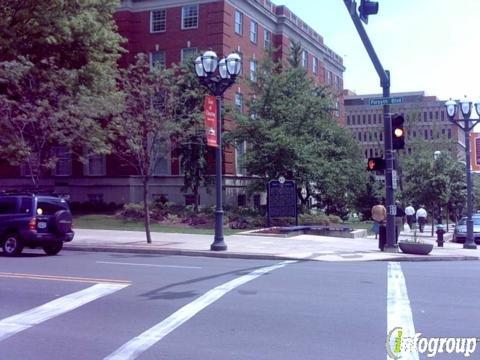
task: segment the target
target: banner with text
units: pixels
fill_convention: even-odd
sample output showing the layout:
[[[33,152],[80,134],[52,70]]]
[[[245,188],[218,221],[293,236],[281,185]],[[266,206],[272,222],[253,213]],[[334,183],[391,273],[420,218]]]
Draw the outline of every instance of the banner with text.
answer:
[[[218,147],[217,139],[216,124],[217,109],[215,96],[207,95],[204,102],[205,122],[205,126],[207,141],[207,146]]]

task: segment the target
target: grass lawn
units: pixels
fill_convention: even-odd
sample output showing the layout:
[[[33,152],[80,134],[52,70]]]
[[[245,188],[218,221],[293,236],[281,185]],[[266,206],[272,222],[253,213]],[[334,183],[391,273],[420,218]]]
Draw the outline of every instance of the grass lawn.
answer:
[[[112,215],[88,214],[90,215],[80,215],[74,216],[74,228],[94,229],[117,230],[144,231],[144,223],[140,221],[124,221],[119,219]],[[187,225],[165,225],[152,222],[150,228],[152,232],[161,232],[199,234],[203,234],[214,235],[214,229],[208,229],[191,227]],[[231,235],[237,233],[242,230],[233,230],[228,228],[224,228],[224,235]]]

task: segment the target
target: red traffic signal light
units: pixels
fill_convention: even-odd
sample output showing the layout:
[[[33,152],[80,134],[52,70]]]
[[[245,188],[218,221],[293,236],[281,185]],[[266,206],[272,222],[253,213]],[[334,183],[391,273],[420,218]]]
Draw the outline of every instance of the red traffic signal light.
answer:
[[[359,8],[358,7],[359,12],[359,16],[362,21],[366,24],[368,24],[368,17],[369,15],[373,15],[378,13],[379,6],[378,2],[367,0],[361,0],[361,2]]]
[[[404,149],[405,145],[405,132],[403,124],[404,124],[404,118],[403,114],[396,114],[392,115],[392,149],[396,150],[397,149]]]
[[[370,171],[383,171],[385,168],[385,163],[383,158],[377,157],[375,158],[368,158],[367,166],[367,170]]]

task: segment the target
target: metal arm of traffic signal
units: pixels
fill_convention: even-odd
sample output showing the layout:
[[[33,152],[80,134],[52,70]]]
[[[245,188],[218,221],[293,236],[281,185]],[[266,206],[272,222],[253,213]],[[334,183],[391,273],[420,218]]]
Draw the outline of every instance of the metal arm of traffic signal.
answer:
[[[396,207],[394,201],[393,176],[393,160],[392,137],[392,130],[389,104],[383,105],[384,129],[384,145],[385,167],[386,204],[387,210],[387,220],[386,233],[387,237],[385,251],[396,252],[395,239],[395,222]],[[363,26],[356,9],[356,4],[355,0],[343,0],[348,11],[364,45],[376,71],[380,79],[380,83],[383,90],[383,98],[390,97],[390,75],[389,71],[384,69]]]

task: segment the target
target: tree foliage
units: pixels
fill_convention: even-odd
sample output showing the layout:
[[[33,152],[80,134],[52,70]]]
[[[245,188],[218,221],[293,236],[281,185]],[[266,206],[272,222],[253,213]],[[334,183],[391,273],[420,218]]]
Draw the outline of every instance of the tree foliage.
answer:
[[[75,144],[87,144],[98,152],[106,152],[103,122],[114,111],[118,96],[115,82],[116,62],[121,51],[121,38],[116,32],[113,15],[117,2],[113,0],[90,1],[54,0],[45,2],[5,0],[0,8],[0,91],[0,131],[3,135],[0,139],[0,156],[15,166],[27,160],[31,170],[32,180],[35,185],[44,172],[55,165],[56,155],[52,148],[55,144],[65,145],[76,151]]]
[[[290,67],[280,71],[280,64],[272,61],[271,54],[268,54],[259,66],[256,81],[249,83],[252,93],[251,99],[248,103],[249,114],[236,114],[237,127],[229,137],[230,141],[246,141],[248,145],[244,163],[249,174],[258,176],[262,179],[256,182],[256,190],[264,190],[266,181],[283,176],[296,180],[299,190],[299,196],[305,204],[309,197],[315,196],[319,204],[327,213],[345,215],[354,198],[353,194],[361,182],[361,166],[360,151],[349,133],[340,127],[332,113],[332,104],[327,89],[314,84],[302,67]],[[307,197],[301,197],[300,191],[303,186],[307,191]]]

